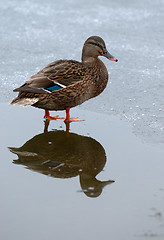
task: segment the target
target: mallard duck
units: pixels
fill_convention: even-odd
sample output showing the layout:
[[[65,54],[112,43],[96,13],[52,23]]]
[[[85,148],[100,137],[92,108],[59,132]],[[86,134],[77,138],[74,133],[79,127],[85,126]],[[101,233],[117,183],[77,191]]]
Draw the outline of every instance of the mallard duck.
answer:
[[[107,51],[106,46],[104,41],[101,37],[97,36],[90,36],[85,42],[82,51],[82,61],[80,62],[73,60],[58,60],[53,62],[49,64],[44,68],[36,74],[32,76],[21,86],[13,90],[15,92],[19,92],[18,96],[11,101],[10,103],[14,105],[21,105],[26,106],[30,105],[34,107],[40,108],[45,110],[45,115],[44,117],[50,120],[55,120],[60,118],[57,116],[51,117],[48,110],[66,110],[66,116],[65,121],[71,122],[74,121],[79,121],[76,119],[70,119],[70,108],[74,107],[81,104],[87,100],[91,98],[95,97],[101,93],[105,88],[107,84],[108,80],[108,72],[104,64],[98,57],[103,56],[110,60],[118,62],[118,60],[114,57]]]

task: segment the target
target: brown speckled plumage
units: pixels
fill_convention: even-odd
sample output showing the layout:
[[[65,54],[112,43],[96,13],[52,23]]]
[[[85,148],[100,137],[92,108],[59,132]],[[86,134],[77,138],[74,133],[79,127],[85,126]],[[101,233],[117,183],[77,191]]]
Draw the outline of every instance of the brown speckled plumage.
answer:
[[[105,88],[107,84],[108,78],[108,72],[104,64],[97,56],[104,56],[113,61],[118,61],[114,57],[107,52],[105,44],[103,40],[99,37],[94,36],[87,39],[83,47],[82,58],[82,62],[71,60],[59,60],[49,64],[44,68],[36,74],[31,77],[20,87],[14,90],[19,92],[18,96],[10,102],[11,104],[22,105],[30,105],[35,107],[44,109],[49,110],[64,110],[68,107],[74,107],[78,105],[91,98],[95,97],[101,93]],[[65,87],[58,90],[55,90],[51,92],[46,91],[47,88],[53,86],[54,82],[60,84]]]

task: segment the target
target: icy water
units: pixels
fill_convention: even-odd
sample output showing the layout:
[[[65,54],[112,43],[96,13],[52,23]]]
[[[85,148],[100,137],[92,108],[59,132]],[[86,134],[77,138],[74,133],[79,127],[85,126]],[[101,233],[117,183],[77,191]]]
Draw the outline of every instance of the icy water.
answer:
[[[1,159],[0,163],[1,175],[1,196],[0,200],[1,210],[0,218],[1,224],[0,239],[8,240],[13,239],[42,239],[52,238],[61,240],[68,239],[116,239],[120,240],[143,239],[164,239],[164,233],[164,188],[163,184],[164,180],[163,170],[164,166],[163,156],[164,152],[142,144],[138,138],[134,136],[128,124],[110,116],[76,109],[72,109],[72,117],[79,116],[84,122],[71,124],[70,135],[66,136],[65,125],[62,120],[52,121],[49,126],[48,132],[44,132],[43,112],[32,108],[18,108],[1,103],[0,108],[2,114],[0,126],[1,136]],[[62,111],[59,115],[64,116]]]
[[[27,240],[52,238],[61,240],[68,239],[114,239],[118,240],[147,239],[164,239],[164,173],[164,103],[163,99],[164,91],[164,43],[163,39],[164,29],[164,0],[151,1],[145,0],[132,1],[128,0],[104,1],[35,1],[1,0],[0,5],[0,42],[1,54],[0,77],[0,110],[1,114],[0,123],[0,142],[1,154],[0,167],[1,171],[0,226],[0,240],[21,239]],[[82,46],[85,40],[92,35],[99,35],[105,40],[108,50],[120,61],[117,63],[102,59],[108,68],[110,76],[108,86],[100,96],[85,103],[71,111],[71,115],[80,117],[84,122],[71,124],[69,138],[65,131],[66,127],[62,120],[50,122],[48,132],[44,132],[43,111],[32,108],[21,108],[10,106],[6,103],[16,95],[11,90],[21,84],[30,76],[52,61],[59,59],[71,59],[80,60]],[[64,111],[59,114],[64,117]]]

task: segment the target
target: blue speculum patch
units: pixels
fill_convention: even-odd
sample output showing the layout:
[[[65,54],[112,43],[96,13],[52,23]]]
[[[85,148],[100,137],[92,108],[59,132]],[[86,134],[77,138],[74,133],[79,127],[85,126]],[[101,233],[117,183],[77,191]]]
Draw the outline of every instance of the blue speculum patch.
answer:
[[[62,87],[56,84],[57,85],[52,86],[48,88],[45,89],[48,90],[52,92],[52,91],[61,89]]]

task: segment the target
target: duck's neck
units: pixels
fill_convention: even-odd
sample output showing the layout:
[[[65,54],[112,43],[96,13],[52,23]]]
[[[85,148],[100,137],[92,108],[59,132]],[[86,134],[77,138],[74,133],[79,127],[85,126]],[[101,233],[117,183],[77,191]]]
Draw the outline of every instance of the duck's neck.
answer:
[[[82,63],[83,63],[88,66],[96,65],[100,62],[99,61],[98,57],[94,58],[96,57],[90,57],[82,55]]]
[[[86,45],[83,46],[82,55],[82,62],[87,65],[90,65],[95,64],[99,61],[98,59],[98,55],[97,53],[93,54],[93,50],[90,46]]]

